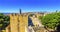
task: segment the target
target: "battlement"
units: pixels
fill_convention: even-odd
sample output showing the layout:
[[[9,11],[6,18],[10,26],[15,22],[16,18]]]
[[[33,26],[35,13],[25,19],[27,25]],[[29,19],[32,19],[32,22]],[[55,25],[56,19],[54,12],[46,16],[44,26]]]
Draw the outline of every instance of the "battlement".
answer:
[[[11,32],[25,32],[26,28],[24,28],[28,26],[28,15],[24,14],[25,15],[19,14],[10,14],[10,24]]]

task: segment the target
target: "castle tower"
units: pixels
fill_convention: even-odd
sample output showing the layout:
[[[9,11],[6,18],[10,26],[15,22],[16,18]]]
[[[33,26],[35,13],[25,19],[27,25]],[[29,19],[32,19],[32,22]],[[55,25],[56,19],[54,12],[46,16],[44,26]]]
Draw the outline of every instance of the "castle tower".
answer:
[[[28,32],[28,17],[29,16],[25,15],[23,17],[23,21],[25,22],[24,26],[25,24],[25,32]]]
[[[13,14],[11,15],[10,16],[10,26],[11,32],[18,32],[18,15]]]
[[[18,14],[20,15],[16,14],[18,15],[14,14],[12,15],[10,15],[10,24],[11,32],[27,32],[28,28],[27,30],[28,24],[28,16],[26,15]]]
[[[20,28],[20,32],[26,32],[27,30],[26,29],[28,26],[28,16],[26,15],[21,15],[19,16],[20,26],[19,24]]]

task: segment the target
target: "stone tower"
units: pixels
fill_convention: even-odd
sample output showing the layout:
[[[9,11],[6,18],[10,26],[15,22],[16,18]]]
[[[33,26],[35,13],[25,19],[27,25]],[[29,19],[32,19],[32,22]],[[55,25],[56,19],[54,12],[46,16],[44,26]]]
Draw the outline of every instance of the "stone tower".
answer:
[[[11,32],[26,32],[27,31],[28,23],[28,16],[27,15],[17,14],[11,14],[10,17],[10,24]]]
[[[20,8],[20,10],[20,15],[22,12]]]
[[[28,16],[24,15],[22,16],[21,14],[19,18],[20,24],[20,32],[24,32],[28,31],[26,29],[28,26]],[[25,30],[26,30],[27,31],[25,31]]]
[[[10,16],[10,26],[11,32],[18,32],[18,15],[12,14]]]

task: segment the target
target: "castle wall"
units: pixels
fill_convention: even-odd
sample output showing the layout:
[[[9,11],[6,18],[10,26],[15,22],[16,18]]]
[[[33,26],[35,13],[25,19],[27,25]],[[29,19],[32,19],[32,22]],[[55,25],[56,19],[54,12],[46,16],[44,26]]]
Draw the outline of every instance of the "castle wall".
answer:
[[[11,32],[18,32],[18,26],[17,28],[18,24],[18,15],[12,14],[14,15],[10,15],[10,24]]]
[[[26,15],[20,15],[22,14],[18,15],[12,14],[14,15],[10,15],[10,24],[11,32],[27,32],[28,28],[27,30],[28,24],[28,16]]]

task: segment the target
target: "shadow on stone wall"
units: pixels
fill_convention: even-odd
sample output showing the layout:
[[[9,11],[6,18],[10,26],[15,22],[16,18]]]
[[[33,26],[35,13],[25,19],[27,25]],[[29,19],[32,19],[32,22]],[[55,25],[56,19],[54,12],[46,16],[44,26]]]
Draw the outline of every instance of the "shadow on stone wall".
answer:
[[[28,17],[28,26],[34,26],[30,17]]]

